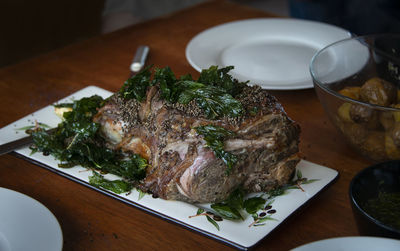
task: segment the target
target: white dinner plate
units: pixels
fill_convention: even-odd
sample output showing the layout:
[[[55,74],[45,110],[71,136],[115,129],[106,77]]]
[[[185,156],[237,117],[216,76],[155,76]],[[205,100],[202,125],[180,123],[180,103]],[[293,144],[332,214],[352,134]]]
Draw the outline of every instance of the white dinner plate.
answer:
[[[356,237],[343,237],[327,239],[314,242],[303,245],[292,250],[293,251],[349,251],[361,250],[364,251],[400,251],[400,240],[390,239],[391,238],[369,237],[364,237],[358,236]]]
[[[22,251],[29,250],[52,251],[62,250],[63,240],[61,228],[56,218],[47,208],[37,201],[21,193],[15,191],[0,187],[0,251]]]
[[[231,246],[241,249],[247,249],[253,246],[267,236],[284,221],[335,180],[339,173],[335,170],[303,160],[297,166],[297,170],[301,171],[303,177],[310,179],[314,179],[317,181],[311,183],[302,185],[303,191],[299,189],[288,190],[287,194],[276,197],[271,205],[276,212],[273,215],[274,220],[267,221],[263,226],[252,226],[253,218],[249,215],[242,221],[234,221],[224,220],[218,223],[219,229],[209,222],[205,216],[189,217],[196,214],[199,208],[201,208],[207,211],[212,211],[209,204],[194,204],[178,201],[169,201],[158,198],[154,198],[148,194],[141,198],[138,191],[134,190],[127,194],[118,194],[91,186],[88,181],[88,177],[93,173],[87,169],[80,166],[76,166],[72,168],[61,168],[57,165],[60,163],[51,156],[45,156],[41,153],[31,154],[31,150],[27,147],[16,151],[22,157],[54,172],[103,193],[116,199],[172,222],[205,235],[211,238],[221,241]],[[0,129],[0,144],[25,136],[25,132],[17,129],[36,124],[35,121],[43,123],[54,128],[60,122],[60,118],[54,113],[54,107],[50,105],[31,114]],[[60,102],[69,102],[96,94],[104,98],[109,97],[112,93],[106,90],[93,86],[89,86],[61,100]],[[105,178],[112,179],[118,179],[115,175],[107,174]]]
[[[190,64],[198,71],[208,68],[213,65],[217,65],[221,67],[234,66],[234,69],[229,73],[242,82],[250,79],[250,84],[257,84],[265,89],[278,90],[290,90],[312,88],[313,85],[309,71],[309,66],[312,56],[321,49],[329,44],[352,36],[348,31],[332,25],[318,22],[287,18],[263,18],[261,19],[251,19],[226,23],[206,30],[195,36],[188,44],[186,48],[186,57]]]

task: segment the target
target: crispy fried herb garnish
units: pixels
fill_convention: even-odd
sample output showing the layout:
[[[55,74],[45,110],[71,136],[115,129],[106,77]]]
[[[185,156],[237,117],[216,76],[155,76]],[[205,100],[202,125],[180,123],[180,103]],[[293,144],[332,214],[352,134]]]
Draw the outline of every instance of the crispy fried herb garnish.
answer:
[[[217,119],[224,116],[233,117],[240,117],[243,113],[243,109],[242,105],[239,101],[235,99],[225,90],[219,87],[210,85],[203,84],[198,82],[190,81],[181,81],[176,83],[179,86],[180,90],[177,102],[184,104],[188,104],[191,100],[196,100],[197,105],[203,110],[207,118],[212,119]]]
[[[206,117],[210,119],[217,119],[224,116],[237,117],[243,115],[243,108],[241,103],[234,98],[246,85],[246,82],[240,82],[227,73],[234,67],[227,67],[219,69],[217,66],[213,66],[208,69],[202,71],[198,80],[194,80],[190,75],[183,75],[178,79],[169,67],[159,69],[155,69],[153,78],[150,82],[151,72],[147,68],[132,78],[127,80],[120,91],[124,98],[130,99],[135,97],[140,103],[144,99],[146,92],[148,86],[159,84],[161,97],[170,103],[188,104],[190,101],[195,100],[198,106],[203,110]]]
[[[234,68],[233,66],[229,66],[222,68],[218,69],[218,66],[211,66],[210,68],[202,71],[198,80],[196,81],[206,85],[210,85],[225,90],[226,92],[234,97],[241,92],[243,88],[247,85],[248,81],[246,82],[240,82],[232,77],[228,72]]]
[[[155,69],[152,85],[159,84],[161,93],[161,97],[171,103],[176,103],[178,98],[179,92],[179,88],[177,84],[176,84],[178,81],[171,69],[167,65],[167,67],[159,69],[159,68]]]
[[[150,86],[151,82],[150,83],[151,74],[150,70],[151,66],[148,66],[141,71],[137,74],[130,78],[126,80],[120,90],[120,94],[126,99],[135,99],[141,102],[143,101],[146,95],[147,87]]]
[[[104,140],[99,134],[99,130],[100,124],[93,122],[93,117],[97,112],[98,109],[104,105],[104,101],[100,96],[94,95],[94,96],[75,101],[68,106],[74,109],[63,113],[64,120],[58,126],[55,132],[50,134],[43,130],[36,130],[32,132],[34,146],[31,148],[33,152],[41,151],[46,155],[51,155],[62,162],[58,166],[65,168],[72,167],[78,165],[118,175],[130,181],[135,181],[144,178],[147,165],[147,161],[139,156],[135,154],[127,156],[120,151],[115,151],[105,147]]]
[[[206,146],[212,149],[217,158],[222,159],[227,166],[227,174],[230,174],[234,165],[236,164],[237,160],[237,156],[231,153],[224,150],[224,141],[226,138],[234,135],[234,132],[224,129],[223,127],[211,125],[207,125],[203,126],[199,126],[194,128],[198,134],[202,135],[206,142]]]
[[[104,177],[104,176],[96,172],[93,172],[93,176],[89,176],[89,184],[99,188],[100,187],[104,189],[112,191],[115,193],[119,194],[130,191],[134,188],[133,187],[132,183],[127,182],[123,180],[109,180],[105,178]]]
[[[203,110],[207,118],[212,119],[216,119],[225,115],[231,117],[237,117],[242,115],[243,111],[242,104],[232,96],[239,92],[246,83],[240,83],[236,80],[233,80],[231,76],[227,72],[233,67],[219,69],[215,66],[202,71],[198,80],[194,81],[190,75],[184,75],[178,80],[168,66],[162,69],[156,69],[153,80],[153,84],[159,83],[161,93],[161,97],[171,103],[175,103],[188,104],[191,100],[196,100],[197,105]]]

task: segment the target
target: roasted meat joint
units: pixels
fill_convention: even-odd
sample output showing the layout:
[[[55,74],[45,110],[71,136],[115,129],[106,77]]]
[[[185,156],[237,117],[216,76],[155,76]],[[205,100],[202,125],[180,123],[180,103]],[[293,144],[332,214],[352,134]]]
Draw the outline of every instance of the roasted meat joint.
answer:
[[[153,83],[148,85],[141,98],[126,98],[133,94],[131,85],[137,84],[134,80],[126,83],[120,92],[113,95],[95,117],[95,121],[101,124],[101,132],[112,147],[136,153],[147,159],[149,164],[146,172],[146,176],[140,184],[140,188],[164,199],[197,202],[212,202],[224,200],[235,187],[242,186],[247,191],[254,192],[265,191],[287,183],[298,161],[299,126],[288,117],[276,99],[258,86],[249,86],[234,79],[228,74],[229,68],[219,69],[212,67],[202,73],[199,79],[194,81],[188,76],[184,76],[179,79],[175,78],[169,68],[156,70]],[[138,80],[144,76],[137,76]]]
[[[37,149],[60,158],[64,166],[78,164],[100,171],[90,178],[91,183],[100,180],[105,188],[101,173],[113,173],[123,178],[124,184],[128,183],[142,191],[164,199],[203,203],[212,203],[225,200],[238,186],[246,192],[257,192],[268,191],[288,183],[291,178],[300,159],[298,153],[300,127],[286,115],[280,103],[269,93],[258,86],[251,86],[246,82],[240,82],[228,74],[232,67],[220,68],[214,66],[202,71],[198,79],[194,79],[189,74],[177,78],[169,67],[153,69],[147,68],[127,80],[118,92],[105,100],[94,97],[70,104],[57,106],[63,112],[64,122],[60,124],[57,132],[53,135],[47,135],[42,130],[34,134]],[[106,185],[112,189],[121,183]],[[49,138],[53,140],[52,144],[43,142]],[[75,118],[83,118],[87,120],[78,122]],[[54,151],[60,146],[65,148]]]

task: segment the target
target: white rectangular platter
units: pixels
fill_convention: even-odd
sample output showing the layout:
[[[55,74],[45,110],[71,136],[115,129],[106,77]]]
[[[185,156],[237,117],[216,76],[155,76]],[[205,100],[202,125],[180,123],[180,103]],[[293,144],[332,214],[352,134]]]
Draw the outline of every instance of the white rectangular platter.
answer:
[[[41,166],[79,183],[90,187],[102,193],[158,216],[193,230],[237,248],[245,250],[255,245],[274,230],[287,218],[313,197],[330,184],[337,177],[338,171],[303,160],[298,164],[297,169],[301,171],[303,177],[310,179],[316,179],[316,181],[311,183],[302,185],[303,191],[299,189],[289,189],[287,194],[275,198],[271,207],[277,211],[273,215],[274,220],[265,221],[263,226],[252,226],[253,219],[250,215],[241,222],[225,220],[218,222],[219,230],[203,216],[193,217],[188,217],[195,215],[199,207],[208,209],[210,205],[196,205],[178,201],[168,201],[147,195],[140,199],[139,192],[134,189],[130,194],[116,194],[106,190],[95,188],[88,183],[88,177],[93,173],[82,167],[78,166],[72,168],[64,169],[58,167],[58,161],[50,156],[45,156],[40,153],[31,154],[29,147],[15,151],[21,156]],[[19,129],[33,124],[37,121],[55,128],[61,119],[54,114],[54,106],[50,105],[0,129],[0,144],[6,143],[19,138],[26,136],[25,132]],[[93,86],[89,86],[61,100],[57,103],[71,102],[79,99],[97,94],[104,98],[109,97],[112,93],[106,90]],[[113,175],[107,175],[106,178],[111,179],[118,178]]]

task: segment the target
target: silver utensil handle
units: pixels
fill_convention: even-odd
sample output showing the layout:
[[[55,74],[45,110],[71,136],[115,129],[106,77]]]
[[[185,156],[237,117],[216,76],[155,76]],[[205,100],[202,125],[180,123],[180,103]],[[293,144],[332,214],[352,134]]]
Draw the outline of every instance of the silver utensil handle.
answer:
[[[137,72],[141,70],[144,65],[149,51],[149,47],[147,46],[142,45],[141,47],[140,45],[136,51],[136,52],[131,65],[130,66],[130,70],[133,72]]]

